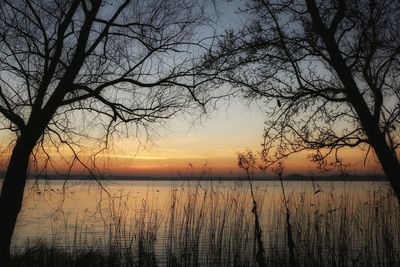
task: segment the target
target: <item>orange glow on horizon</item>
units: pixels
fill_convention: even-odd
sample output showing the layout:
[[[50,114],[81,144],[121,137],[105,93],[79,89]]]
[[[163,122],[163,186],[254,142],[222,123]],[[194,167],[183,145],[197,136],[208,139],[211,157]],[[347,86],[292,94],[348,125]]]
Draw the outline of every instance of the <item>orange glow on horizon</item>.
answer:
[[[192,151],[187,152],[182,148],[182,152],[159,149],[157,152],[149,151],[141,151],[130,154],[126,153],[117,154],[109,152],[97,156],[94,160],[83,155],[81,159],[89,168],[96,167],[100,174],[109,175],[171,177],[209,176],[218,177],[235,177],[245,175],[245,172],[238,167],[237,162],[237,151],[243,151],[244,149],[235,151],[227,149],[225,153],[209,153],[201,152],[196,157],[196,152]],[[349,165],[347,171],[351,174],[383,174],[379,164],[371,152],[364,165],[365,152],[358,149],[343,149],[340,155],[344,162]],[[311,153],[303,152],[290,156],[284,163],[285,168],[284,175],[288,175],[292,173],[299,173],[305,175],[312,174],[316,175],[320,174],[315,163],[311,162],[306,156]],[[73,162],[71,153],[63,153],[63,160],[59,154],[51,154],[52,162],[51,167],[48,167],[48,172],[61,174],[66,173],[70,170],[70,164]],[[78,174],[87,172],[81,164],[76,161],[71,173]],[[266,176],[275,176],[270,170],[267,170]],[[255,175],[264,175],[256,171]],[[258,152],[254,148],[252,152]]]
[[[230,177],[242,176],[246,173],[237,166],[237,157],[234,151],[225,155],[212,156],[204,157],[199,156],[195,158],[193,154],[186,155],[182,154],[179,156],[173,153],[170,155],[166,152],[157,151],[157,153],[145,152],[140,152],[133,155],[126,154],[114,155],[103,155],[96,158],[96,166],[100,172],[106,175],[148,176],[179,177],[201,176]],[[350,174],[382,174],[381,169],[375,159],[371,156],[367,159],[365,166],[363,161],[365,152],[358,149],[346,149],[342,151],[341,156],[346,164],[350,164],[347,170]],[[290,156],[284,163],[285,167],[284,174],[299,173],[305,175],[311,174],[318,175],[319,173],[315,164],[306,158],[309,153],[304,152]],[[69,167],[65,162],[59,162],[55,161],[54,166],[60,173],[67,171]],[[78,163],[73,170],[74,173],[79,173],[85,171]],[[266,176],[275,176],[271,171],[267,171]],[[261,174],[256,171],[255,175],[263,175]]]
[[[237,153],[249,149],[256,153],[261,149],[260,145],[264,129],[264,114],[258,109],[252,109],[247,106],[232,102],[232,105],[221,113],[215,112],[206,119],[195,125],[192,120],[186,120],[179,118],[169,121],[169,128],[154,129],[157,135],[150,143],[145,137],[143,141],[135,138],[116,137],[108,150],[102,152],[95,157],[92,156],[101,149],[100,145],[94,141],[78,144],[77,151],[81,157],[82,162],[90,168],[96,167],[99,174],[110,175],[157,176],[173,177],[180,176],[242,176],[246,173],[237,166]],[[350,174],[381,174],[382,170],[371,150],[364,166],[365,151],[358,148],[348,149],[341,150],[340,156],[346,163],[350,163],[348,170]],[[60,146],[57,150],[50,145],[45,151],[51,155],[51,164],[47,165],[48,173],[67,173],[73,160],[73,154],[67,146]],[[316,175],[320,174],[315,165],[306,157],[311,152],[303,152],[290,156],[284,163],[285,167],[284,174],[299,173],[306,175],[311,173]],[[75,160],[75,166],[71,169],[72,173],[78,174],[87,172],[79,162]],[[39,168],[43,165],[44,157],[37,157]],[[1,164],[2,170],[6,168],[6,160],[2,159]],[[266,176],[275,176],[271,171],[267,171]],[[35,167],[32,163],[31,169]]]

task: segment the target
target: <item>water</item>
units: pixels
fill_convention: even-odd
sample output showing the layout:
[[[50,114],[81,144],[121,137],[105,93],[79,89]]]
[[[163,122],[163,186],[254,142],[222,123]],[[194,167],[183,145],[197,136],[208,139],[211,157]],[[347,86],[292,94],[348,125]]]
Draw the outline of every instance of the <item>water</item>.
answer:
[[[205,261],[209,261],[217,251],[220,258],[230,258],[239,250],[241,254],[240,260],[253,257],[254,243],[254,220],[253,205],[249,183],[244,181],[103,181],[101,186],[95,182],[81,181],[77,180],[66,183],[62,181],[52,181],[35,183],[29,182],[13,239],[13,251],[19,251],[31,243],[41,240],[55,246],[67,249],[86,249],[94,247],[100,249],[112,246],[137,249],[136,244],[143,242],[145,249],[156,255],[159,261],[166,261],[165,254],[184,255],[188,249],[200,254],[191,257],[198,257]],[[277,251],[286,250],[286,240],[285,201],[288,207],[299,253],[303,250],[319,250],[321,255],[326,255],[341,242],[348,247],[349,257],[368,247],[382,246],[376,238],[382,235],[380,227],[391,227],[392,235],[400,232],[398,228],[393,229],[398,213],[392,215],[393,201],[388,204],[387,199],[392,199],[388,192],[388,184],[384,182],[346,182],[338,181],[330,182],[290,181],[283,182],[287,200],[283,199],[282,189],[279,181],[253,181],[253,189],[257,202],[265,249]],[[380,208],[387,216],[386,221],[375,221]],[[392,241],[397,249],[398,239]],[[342,236],[343,230],[347,236]]]

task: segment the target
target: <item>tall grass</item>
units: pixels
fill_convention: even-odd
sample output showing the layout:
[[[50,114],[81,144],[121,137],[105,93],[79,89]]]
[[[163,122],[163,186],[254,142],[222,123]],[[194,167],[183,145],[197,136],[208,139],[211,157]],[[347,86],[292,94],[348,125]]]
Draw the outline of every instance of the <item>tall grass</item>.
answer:
[[[257,266],[257,253],[259,249],[255,230],[255,220],[252,212],[253,201],[248,187],[244,185],[228,188],[223,185],[213,184],[206,186],[198,185],[172,189],[162,208],[155,204],[157,198],[150,192],[142,199],[122,191],[115,195],[100,198],[97,208],[93,211],[85,210],[74,216],[61,216],[54,222],[52,236],[44,240],[31,240],[26,245],[15,250],[12,262],[14,266]],[[263,233],[262,238],[265,254],[265,262],[267,266],[292,266],[294,258],[299,266],[400,266],[400,210],[397,200],[386,187],[363,193],[361,197],[354,189],[345,187],[336,192],[336,187],[324,185],[313,190],[286,190],[285,197],[268,188],[255,188],[254,195],[257,205],[259,224]],[[288,231],[286,214],[290,214],[290,235],[293,246],[289,249],[287,243]]]

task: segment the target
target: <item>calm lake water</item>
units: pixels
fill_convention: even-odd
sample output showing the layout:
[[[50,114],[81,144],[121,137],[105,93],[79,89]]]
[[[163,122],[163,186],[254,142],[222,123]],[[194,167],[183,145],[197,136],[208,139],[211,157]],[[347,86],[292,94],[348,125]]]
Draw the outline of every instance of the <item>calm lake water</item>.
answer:
[[[29,182],[13,239],[13,249],[18,252],[29,244],[40,240],[56,246],[68,249],[100,248],[110,246],[129,247],[133,244],[144,242],[145,248],[155,254],[178,254],[189,247],[197,252],[206,254],[217,247],[228,247],[232,252],[221,250],[221,257],[230,257],[236,249],[245,254],[251,255],[254,248],[254,212],[250,186],[247,181],[105,181],[100,185],[94,181],[64,181]],[[388,222],[393,229],[398,213],[392,214],[394,200],[387,203],[387,199],[391,199],[386,182],[349,182],[337,181],[331,182],[283,181],[286,199],[284,199],[280,181],[254,181],[253,186],[266,251],[286,248],[286,212],[289,211],[296,243],[320,248],[322,254],[332,250],[331,244],[336,247],[335,238],[344,242],[349,249],[349,255],[356,254],[367,246],[372,247],[380,246],[376,237],[383,236],[379,229]],[[388,215],[386,222],[374,221],[379,212]],[[392,241],[398,248],[398,237]],[[400,233],[398,228],[390,230],[394,233]],[[342,236],[342,231],[346,231],[346,236]]]

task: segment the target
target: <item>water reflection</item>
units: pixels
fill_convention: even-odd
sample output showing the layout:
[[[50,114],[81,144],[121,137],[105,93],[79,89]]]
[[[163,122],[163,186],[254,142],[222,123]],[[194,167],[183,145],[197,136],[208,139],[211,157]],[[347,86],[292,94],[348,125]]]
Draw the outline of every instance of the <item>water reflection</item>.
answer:
[[[40,239],[55,246],[67,249],[129,249],[137,253],[145,253],[156,256],[158,263],[171,262],[186,264],[201,263],[214,264],[219,262],[254,263],[255,240],[251,198],[248,183],[239,181],[104,181],[100,187],[96,182],[70,181],[66,185],[61,181],[50,181],[46,183],[29,184],[13,241],[14,251],[26,247],[26,242]],[[317,258],[323,259],[346,258],[350,262],[354,259],[360,260],[360,255],[366,248],[370,250],[368,257],[391,257],[390,253],[398,256],[399,246],[399,228],[396,220],[400,218],[397,203],[388,190],[388,185],[383,182],[294,182],[285,182],[285,186],[297,257],[308,255],[310,263]],[[253,181],[265,249],[270,260],[275,261],[279,256],[286,257],[287,249],[286,215],[279,181]],[[392,250],[388,255],[387,246]]]

